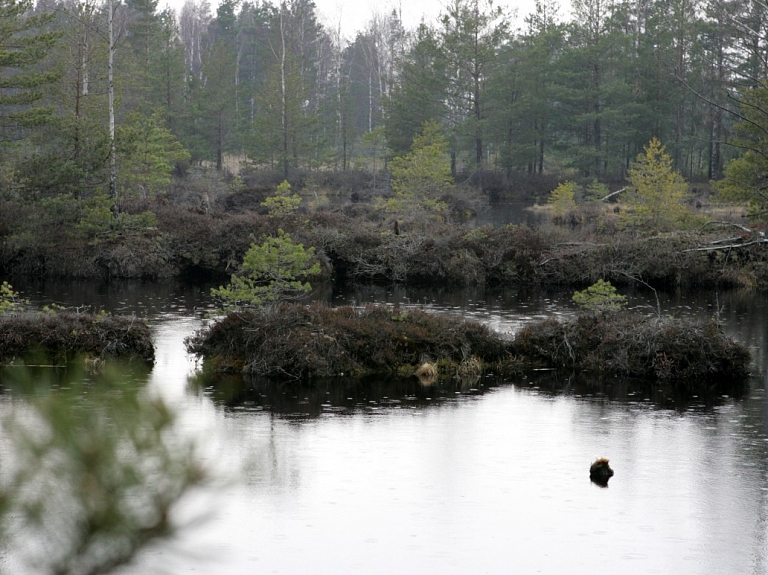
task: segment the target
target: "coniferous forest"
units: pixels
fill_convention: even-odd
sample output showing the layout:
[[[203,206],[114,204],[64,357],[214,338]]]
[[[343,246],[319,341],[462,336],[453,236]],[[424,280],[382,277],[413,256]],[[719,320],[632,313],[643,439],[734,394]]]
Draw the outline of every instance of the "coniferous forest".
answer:
[[[760,113],[768,8],[754,2],[574,0],[568,20],[560,16],[557,2],[539,1],[533,13],[513,19],[486,0],[452,0],[439,20],[406,30],[395,13],[372,16],[368,25],[349,43],[319,24],[314,2],[304,0],[277,3],[224,0],[213,13],[208,2],[188,0],[178,13],[158,10],[157,0],[132,0],[110,3],[42,0],[36,5],[25,1],[2,2],[2,82],[3,174],[31,195],[92,194],[103,190],[109,166],[109,75],[114,84],[117,185],[125,197],[161,192],[168,179],[165,164],[209,162],[220,170],[231,157],[252,166],[282,170],[345,170],[370,164],[373,157],[406,153],[425,120],[437,120],[448,139],[454,170],[541,173],[571,166],[587,177],[622,179],[628,166],[651,138],[656,136],[672,155],[675,166],[688,180],[718,178],[739,148],[725,145],[738,137],[733,128],[739,114]]]
[[[209,212],[225,191],[230,211],[285,180],[299,192],[337,186],[358,195],[360,189],[398,193],[398,188],[424,189],[418,182],[409,184],[408,163],[424,167],[430,155],[447,159],[438,180],[489,194],[516,194],[523,182],[544,194],[568,179],[597,194],[623,187],[650,141],[680,178],[709,190],[712,180],[721,197],[751,204],[753,216],[764,214],[768,176],[768,87],[766,83],[768,7],[758,2],[707,0],[573,0],[567,12],[553,0],[538,0],[532,13],[513,17],[487,0],[450,0],[437,20],[406,29],[396,12],[375,14],[351,42],[321,24],[312,0],[258,1],[224,0],[214,9],[205,0],[187,0],[178,12],[158,9],[158,0],[38,0],[0,0],[0,198],[4,203],[0,234],[4,239],[0,271],[89,275],[97,267],[108,275],[164,275],[151,267],[133,271],[124,253],[60,268],[40,246],[49,230],[65,229],[74,242],[90,245],[141,229],[148,249],[162,258],[170,240],[147,237],[171,202]],[[218,262],[229,269],[245,251],[242,245],[219,247]]]

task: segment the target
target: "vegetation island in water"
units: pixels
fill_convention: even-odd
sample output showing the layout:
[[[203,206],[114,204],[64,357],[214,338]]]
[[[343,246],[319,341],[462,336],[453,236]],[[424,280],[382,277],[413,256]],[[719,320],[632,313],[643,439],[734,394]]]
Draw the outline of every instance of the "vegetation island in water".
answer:
[[[750,355],[714,322],[702,325],[660,315],[636,316],[625,310],[616,288],[664,289],[743,288],[765,291],[768,281],[765,232],[768,164],[765,69],[747,41],[739,6],[719,16],[691,9],[683,22],[657,2],[642,16],[596,0],[577,3],[568,21],[558,17],[556,2],[540,2],[521,28],[490,2],[453,1],[438,21],[408,31],[395,13],[375,19],[349,43],[322,26],[311,1],[243,3],[223,0],[212,15],[207,4],[188,0],[178,14],[151,1],[109,4],[7,2],[0,8],[1,36],[10,49],[0,61],[4,81],[0,87],[0,277],[3,281],[0,356],[5,363],[34,349],[55,362],[76,355],[154,358],[147,327],[141,320],[50,310],[31,313],[9,282],[15,276],[216,280],[221,316],[186,342],[209,370],[230,370],[294,380],[383,373],[428,378],[518,373],[531,368],[564,369],[662,382],[682,391],[744,383]],[[567,286],[583,311],[576,319],[532,324],[508,340],[475,323],[416,310],[375,307],[333,309],[296,302],[324,282],[456,286]],[[509,200],[525,203],[543,223],[477,226],[476,220]],[[733,62],[713,67],[725,53]]]

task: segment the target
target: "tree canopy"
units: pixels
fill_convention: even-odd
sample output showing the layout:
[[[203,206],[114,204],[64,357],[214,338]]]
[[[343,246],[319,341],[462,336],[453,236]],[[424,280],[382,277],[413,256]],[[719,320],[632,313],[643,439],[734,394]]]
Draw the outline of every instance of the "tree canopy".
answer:
[[[123,138],[136,127],[136,117],[149,119],[178,143],[163,167],[188,161],[226,170],[228,160],[279,171],[287,181],[295,171],[344,170],[399,158],[407,158],[427,121],[437,125],[444,137],[451,175],[483,185],[486,172],[497,172],[508,182],[514,172],[557,175],[575,181],[622,181],[630,176],[629,167],[653,137],[666,144],[672,168],[689,181],[727,176],[720,189],[729,197],[750,197],[759,212],[762,187],[760,180],[767,69],[763,64],[761,27],[752,24],[765,21],[764,7],[685,0],[635,5],[611,0],[578,0],[569,15],[562,15],[556,0],[538,0],[530,14],[508,14],[490,0],[451,0],[437,19],[407,30],[396,12],[376,16],[350,40],[323,24],[312,0],[221,2],[213,14],[207,2],[188,0],[177,14],[153,0],[131,0],[114,6],[115,43],[108,46],[108,5],[99,0],[47,0],[33,7],[31,0],[0,0],[0,133],[6,143],[26,141],[29,146],[5,146],[5,162],[32,197],[69,194],[82,199],[101,192],[108,182],[109,160],[114,159],[122,187],[133,187],[133,158],[119,148],[111,154],[107,125],[108,54],[113,58],[115,121]]]
[[[242,273],[233,275],[228,285],[211,290],[212,295],[221,301],[225,310],[258,309],[277,302],[302,296],[311,290],[311,286],[305,279],[319,274],[320,266],[314,259],[314,250],[293,242],[291,236],[280,229],[274,237],[268,237],[260,244],[253,243],[245,255],[242,265]]]
[[[60,34],[48,26],[56,15],[52,12],[32,13],[32,0],[0,0],[0,135],[4,141],[16,140],[25,134],[25,128],[37,126],[49,120],[53,111],[49,106],[41,105],[43,97],[42,87],[59,77],[56,68],[37,67],[48,55]]]

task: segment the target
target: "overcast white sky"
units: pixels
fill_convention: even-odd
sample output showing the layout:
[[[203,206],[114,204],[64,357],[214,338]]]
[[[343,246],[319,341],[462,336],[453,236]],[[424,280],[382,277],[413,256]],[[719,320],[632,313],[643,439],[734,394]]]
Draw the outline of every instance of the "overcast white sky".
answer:
[[[435,24],[445,4],[445,0],[315,0],[318,12],[323,19],[323,23],[330,29],[336,29],[340,23],[343,36],[353,40],[357,32],[365,28],[371,17],[376,12],[388,14],[395,8],[400,14],[407,29],[415,28],[423,20],[430,24]],[[534,0],[495,0],[494,5],[501,6],[510,13],[517,11],[519,21],[534,8]]]
[[[401,13],[404,24],[408,29],[415,28],[422,19],[431,24],[435,24],[439,15],[443,10],[445,0],[314,0],[322,23],[330,30],[336,30],[340,25],[343,36],[349,40],[353,40],[357,32],[363,30],[374,13],[388,14],[394,9]],[[533,10],[534,0],[495,0],[494,5],[501,6],[509,12],[517,10],[517,24],[522,23],[522,18]],[[171,5],[178,11],[185,0],[160,0],[159,5]],[[210,0],[213,13],[218,4],[218,0]]]

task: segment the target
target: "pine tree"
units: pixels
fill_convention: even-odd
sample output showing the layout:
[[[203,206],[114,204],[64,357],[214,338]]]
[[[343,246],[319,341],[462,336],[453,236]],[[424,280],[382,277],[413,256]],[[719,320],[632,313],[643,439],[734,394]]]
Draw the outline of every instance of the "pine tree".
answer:
[[[290,235],[279,228],[275,237],[266,237],[261,245],[252,243],[244,258],[241,274],[233,275],[228,286],[210,290],[211,294],[222,303],[225,311],[232,312],[247,309],[258,309],[281,301],[299,298],[311,291],[311,285],[304,279],[320,274],[320,266],[315,260],[313,248],[305,248],[302,244],[294,243]]]
[[[202,113],[198,121],[204,135],[211,149],[212,157],[215,161],[217,170],[223,170],[225,154],[231,150],[233,143],[233,134],[236,121],[236,87],[235,80],[237,72],[236,54],[233,45],[228,38],[220,38],[203,57],[203,67],[204,83],[197,93],[198,100],[197,106]]]
[[[393,159],[390,166],[394,196],[382,204],[385,211],[411,213],[424,210],[440,212],[447,208],[446,204],[439,199],[453,184],[449,163],[447,142],[438,124],[432,120],[424,124],[422,132],[414,139],[411,152]]]
[[[668,231],[680,227],[688,213],[684,202],[688,191],[688,186],[679,172],[673,169],[672,158],[665,152],[665,148],[658,139],[653,138],[644,149],[644,153],[639,155],[637,160],[629,169],[630,181],[635,191],[634,195],[629,195],[630,209],[621,212],[621,220],[625,224],[658,231]]]
[[[558,94],[554,87],[558,53],[562,51],[565,38],[565,26],[557,22],[557,5],[555,0],[537,0],[534,12],[526,18],[527,31],[515,41],[504,46],[499,56],[500,61],[495,73],[489,80],[489,106],[494,112],[488,123],[488,133],[500,150],[500,163],[506,170],[508,180],[512,170],[520,170],[540,174],[544,171],[545,157],[555,145],[558,120]]]
[[[159,113],[147,118],[137,112],[132,112],[118,128],[119,180],[122,198],[152,199],[161,193],[166,192],[171,181],[171,174],[175,163],[189,161],[189,154],[164,125]]]
[[[105,171],[108,163],[108,104],[106,91],[108,47],[104,35],[105,16],[94,0],[86,0],[69,4],[57,10],[57,17],[50,26],[61,33],[56,50],[52,51],[41,65],[58,72],[56,81],[45,87],[45,94],[38,104],[50,107],[56,111],[55,115],[31,132],[29,142],[35,151],[16,164],[16,174],[28,197],[34,198],[68,194],[77,199],[86,199],[103,190],[107,175]]]
[[[558,185],[550,194],[547,200],[548,204],[552,206],[553,216],[556,218],[563,218],[569,212],[575,209],[577,206],[575,199],[577,192],[581,191],[579,186],[574,181],[567,181]]]
[[[761,85],[757,88],[745,90],[741,97],[740,121],[735,128],[735,136],[732,142],[742,150],[741,155],[730,162],[725,168],[725,178],[716,183],[716,189],[723,198],[730,201],[749,203],[751,217],[765,221],[768,214],[768,143],[765,136],[768,131],[768,86]]]
[[[43,96],[42,87],[56,79],[56,73],[36,69],[36,65],[44,59],[56,42],[59,34],[46,28],[55,15],[51,12],[31,15],[32,4],[31,0],[0,0],[0,139],[6,142],[20,139],[27,134],[26,128],[43,124],[51,117],[52,109],[37,105]]]
[[[439,50],[435,33],[432,29],[423,24],[417,29],[413,45],[404,59],[398,84],[394,86],[387,104],[387,120],[385,126],[386,139],[393,153],[399,155],[408,153],[412,142],[427,121],[439,121],[448,115],[443,98],[446,88],[445,72],[443,59],[439,57]]]
[[[448,83],[446,97],[450,113],[450,122],[454,130],[454,138],[457,142],[466,141],[465,147],[472,150],[472,162],[478,176],[478,182],[482,188],[482,173],[485,151],[485,137],[488,111],[486,99],[487,83],[496,70],[499,50],[508,38],[509,23],[501,8],[493,6],[492,0],[452,0],[446,7],[446,13],[441,17],[440,52],[445,61],[445,68],[448,73],[446,79]]]

